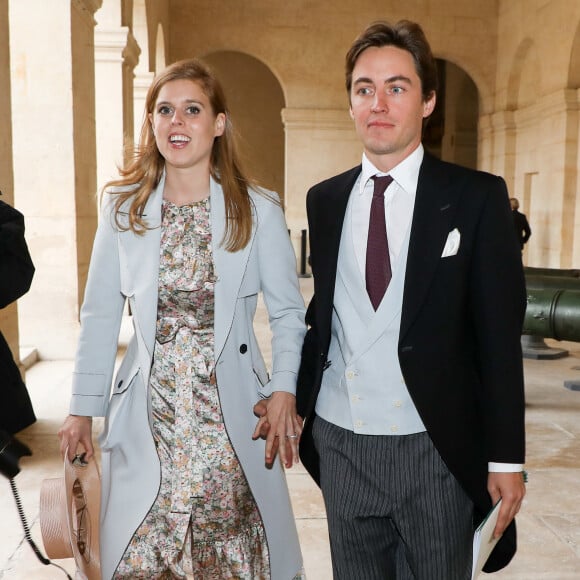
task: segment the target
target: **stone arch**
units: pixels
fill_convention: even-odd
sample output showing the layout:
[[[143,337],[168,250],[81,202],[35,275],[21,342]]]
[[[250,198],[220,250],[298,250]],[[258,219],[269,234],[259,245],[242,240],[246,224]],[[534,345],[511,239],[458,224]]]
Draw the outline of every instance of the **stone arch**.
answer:
[[[478,136],[477,132],[480,107],[479,91],[477,86],[469,74],[460,66],[449,60],[437,59],[438,69],[440,80],[436,106],[430,120],[425,129],[423,142],[432,153],[445,160],[473,168],[477,167],[477,150]]]
[[[541,67],[538,61],[533,40],[525,37],[519,45],[515,53],[508,79],[506,102],[506,110],[513,111],[524,108],[536,101],[537,87],[541,85]]]
[[[281,112],[285,105],[285,97],[280,83],[270,68],[260,60],[246,53],[225,50],[206,54],[204,59],[216,73],[222,83],[235,126],[240,136],[240,149],[249,172],[262,186],[277,192],[284,198],[285,138]]]

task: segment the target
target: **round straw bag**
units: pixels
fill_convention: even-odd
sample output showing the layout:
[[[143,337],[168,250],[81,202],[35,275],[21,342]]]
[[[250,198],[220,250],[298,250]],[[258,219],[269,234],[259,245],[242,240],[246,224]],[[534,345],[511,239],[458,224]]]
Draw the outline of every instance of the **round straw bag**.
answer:
[[[72,462],[65,458],[63,478],[46,479],[42,482],[40,496],[40,523],[42,538],[45,550],[49,558],[54,559],[74,558],[78,569],[89,580],[100,580],[99,543],[100,477],[95,458],[86,463],[83,456],[76,456]]]

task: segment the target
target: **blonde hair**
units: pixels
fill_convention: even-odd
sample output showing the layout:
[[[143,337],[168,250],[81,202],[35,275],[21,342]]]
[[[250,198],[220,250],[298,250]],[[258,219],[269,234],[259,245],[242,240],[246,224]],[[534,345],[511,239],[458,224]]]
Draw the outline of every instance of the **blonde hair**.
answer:
[[[243,172],[237,149],[235,133],[227,108],[223,90],[219,82],[207,65],[197,59],[186,59],[171,64],[155,77],[148,91],[145,104],[145,112],[138,145],[128,147],[126,156],[129,160],[123,168],[119,168],[119,178],[108,182],[102,190],[117,196],[114,204],[116,225],[123,231],[131,230],[142,235],[148,228],[143,216],[145,206],[150,196],[159,183],[165,166],[165,160],[158,150],[149,118],[154,109],[161,88],[170,81],[186,79],[197,83],[209,100],[214,116],[223,113],[226,118],[224,133],[214,139],[210,161],[210,174],[222,187],[225,201],[226,225],[223,242],[226,250],[234,252],[245,247],[250,239],[252,228],[252,204],[248,189],[254,185]],[[119,219],[120,209],[130,200],[127,225],[121,224]]]

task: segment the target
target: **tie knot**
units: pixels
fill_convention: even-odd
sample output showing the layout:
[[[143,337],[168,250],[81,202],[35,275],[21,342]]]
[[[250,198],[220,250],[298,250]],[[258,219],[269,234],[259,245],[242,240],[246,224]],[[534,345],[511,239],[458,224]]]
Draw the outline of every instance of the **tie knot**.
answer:
[[[394,179],[390,175],[380,176],[376,175],[372,178],[374,181],[374,186],[373,197],[379,197],[383,196],[386,189]]]

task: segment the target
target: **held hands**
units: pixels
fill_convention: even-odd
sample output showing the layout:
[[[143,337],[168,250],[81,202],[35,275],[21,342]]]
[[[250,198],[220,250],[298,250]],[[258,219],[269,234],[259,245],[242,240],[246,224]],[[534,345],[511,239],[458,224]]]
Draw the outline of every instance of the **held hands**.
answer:
[[[494,533],[494,538],[498,537],[503,533],[520,509],[526,491],[523,472],[490,472],[488,475],[488,491],[494,505],[501,498],[503,499]]]
[[[259,419],[252,437],[254,440],[260,437],[266,439],[265,459],[266,465],[272,465],[277,452],[279,452],[281,461],[286,468],[290,468],[294,464],[299,462],[298,445],[302,429],[302,419],[296,414],[296,407],[295,396],[289,393],[281,391],[275,391],[269,399],[259,401],[254,407],[254,413]]]
[[[77,453],[81,453],[78,449],[78,444],[82,445],[86,454],[84,459],[87,461],[92,458],[94,454],[94,450],[92,442],[92,417],[85,416],[69,415],[65,420],[58,432],[58,436],[60,440],[60,449],[63,459],[68,447],[68,458],[71,462]]]

